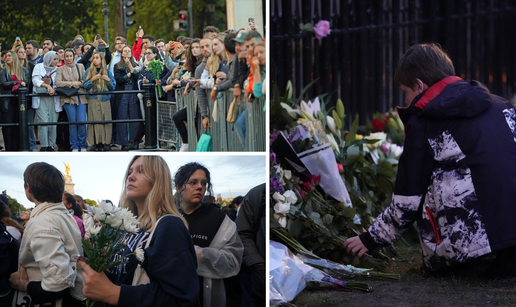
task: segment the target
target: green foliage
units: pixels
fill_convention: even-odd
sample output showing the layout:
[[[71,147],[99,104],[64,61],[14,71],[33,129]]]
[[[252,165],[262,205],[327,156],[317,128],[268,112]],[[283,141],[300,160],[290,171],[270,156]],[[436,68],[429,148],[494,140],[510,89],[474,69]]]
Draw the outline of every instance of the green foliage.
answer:
[[[29,209],[26,208],[21,204],[14,198],[12,198],[9,196],[7,196],[7,197],[9,201],[11,214],[16,214],[14,213],[18,212],[20,213]]]
[[[103,0],[61,0],[39,1],[19,0],[21,1],[3,1],[2,6],[2,18],[0,18],[0,40],[3,50],[10,49],[18,35],[24,44],[28,40],[36,40],[41,45],[45,37],[50,37],[64,47],[67,42],[73,40],[77,34],[81,34],[87,42],[92,42],[96,34],[100,34],[105,41],[105,28],[103,9]],[[132,19],[136,21],[135,25],[127,31],[128,44],[133,44],[138,25],[142,25],[145,33],[152,35],[155,39],[162,38],[166,41],[173,40],[179,35],[189,36],[189,32],[173,32],[173,20],[178,18],[179,10],[188,10],[188,1],[166,0],[161,1],[145,0],[136,0],[134,8],[135,14]],[[203,30],[211,19],[206,4],[206,0],[192,0],[192,7],[193,33],[194,37],[202,37]],[[108,25],[110,42],[106,41],[113,49],[115,36],[122,35],[121,26],[115,27],[121,24],[121,12],[120,1],[108,1]],[[216,0],[216,6],[214,14],[215,25],[222,31],[226,29],[226,5],[224,0]]]
[[[94,200],[88,199],[84,199],[85,203],[89,205],[89,206],[98,207],[98,205],[96,201]]]

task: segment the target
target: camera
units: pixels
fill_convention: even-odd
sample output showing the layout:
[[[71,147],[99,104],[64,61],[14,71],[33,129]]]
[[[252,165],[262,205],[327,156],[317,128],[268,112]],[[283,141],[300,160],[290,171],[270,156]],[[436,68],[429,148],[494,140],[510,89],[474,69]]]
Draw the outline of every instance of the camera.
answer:
[[[16,41],[20,41],[20,37],[18,35],[16,38]]]

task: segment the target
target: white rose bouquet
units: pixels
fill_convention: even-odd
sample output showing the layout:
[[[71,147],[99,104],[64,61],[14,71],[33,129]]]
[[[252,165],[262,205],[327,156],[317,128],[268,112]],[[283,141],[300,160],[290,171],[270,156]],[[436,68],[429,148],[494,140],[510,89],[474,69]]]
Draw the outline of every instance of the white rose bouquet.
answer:
[[[112,267],[125,263],[122,259],[133,254],[137,257],[139,261],[143,261],[143,249],[137,248],[133,253],[124,255],[118,261],[108,262],[115,253],[124,251],[125,245],[120,239],[128,233],[137,233],[139,223],[134,215],[127,208],[118,208],[107,202],[101,200],[98,207],[89,206],[87,211],[94,221],[93,226],[88,230],[91,234],[89,241],[82,240],[83,248],[87,257],[84,261],[97,272],[102,272]],[[94,306],[95,302],[87,298],[86,303],[86,307]]]

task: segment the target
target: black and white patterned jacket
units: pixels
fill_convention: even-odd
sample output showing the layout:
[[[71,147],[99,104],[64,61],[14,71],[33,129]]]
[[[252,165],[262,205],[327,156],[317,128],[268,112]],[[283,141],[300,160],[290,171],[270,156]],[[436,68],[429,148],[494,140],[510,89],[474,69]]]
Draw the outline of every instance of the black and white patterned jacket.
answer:
[[[447,77],[434,85],[414,99],[409,107],[397,109],[405,125],[406,135],[404,151],[400,159],[393,199],[388,208],[378,216],[368,232],[359,236],[368,249],[393,244],[413,222],[417,221],[423,257],[423,269],[431,272],[516,245],[516,116],[514,107],[506,100],[490,93],[484,85],[476,81],[467,82],[457,77]]]

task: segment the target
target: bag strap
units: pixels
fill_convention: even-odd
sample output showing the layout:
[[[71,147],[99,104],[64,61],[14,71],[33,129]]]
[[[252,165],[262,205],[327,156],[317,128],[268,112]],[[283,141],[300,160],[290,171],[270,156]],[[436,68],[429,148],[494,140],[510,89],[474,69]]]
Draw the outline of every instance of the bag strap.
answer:
[[[81,81],[81,76],[80,72],[78,68],[78,65],[77,64],[75,65],[78,73],[78,81]]]
[[[171,215],[169,214],[165,215],[164,215],[159,218],[156,223],[153,230],[152,231],[145,245],[144,249],[147,249],[145,248],[149,247],[151,241],[154,233],[157,228],[157,226],[161,219],[165,217]]]

